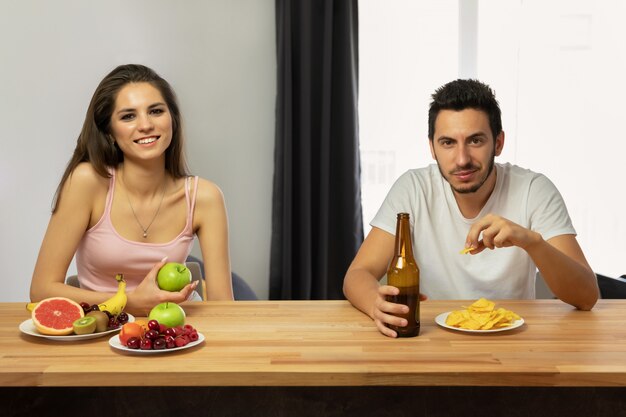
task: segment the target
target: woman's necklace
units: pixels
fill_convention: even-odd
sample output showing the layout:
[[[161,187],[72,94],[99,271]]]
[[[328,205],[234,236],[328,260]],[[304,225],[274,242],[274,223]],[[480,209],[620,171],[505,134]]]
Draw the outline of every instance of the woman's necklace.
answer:
[[[129,198],[128,188],[124,181],[123,176],[121,176],[121,180],[124,185],[126,197],[134,217],[137,223],[143,232],[143,238],[147,238],[149,229],[155,220],[159,212],[164,198],[165,192],[165,186],[166,182],[164,180],[163,186],[163,190],[161,199],[156,211],[153,217],[148,226],[144,228],[138,218]]]

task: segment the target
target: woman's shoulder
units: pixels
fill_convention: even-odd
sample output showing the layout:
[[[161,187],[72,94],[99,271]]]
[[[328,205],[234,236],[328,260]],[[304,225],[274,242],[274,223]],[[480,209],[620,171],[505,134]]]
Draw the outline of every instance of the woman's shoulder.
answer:
[[[79,181],[94,182],[101,182],[103,181],[108,182],[110,177],[105,177],[98,172],[91,162],[81,162],[74,169],[69,176]]]
[[[198,178],[198,179],[195,203],[194,226],[194,232],[197,233],[200,228],[208,221],[213,222],[219,219],[218,221],[224,221],[226,210],[223,193],[217,184],[204,178]]]
[[[197,202],[212,203],[218,202],[222,202],[224,198],[222,191],[218,185],[211,181],[200,177],[198,177],[198,181],[196,198]]]
[[[93,191],[104,188],[108,188],[109,178],[103,177],[90,162],[82,162],[76,166],[76,167],[70,174],[67,181],[66,186],[71,189],[79,189],[85,191]]]

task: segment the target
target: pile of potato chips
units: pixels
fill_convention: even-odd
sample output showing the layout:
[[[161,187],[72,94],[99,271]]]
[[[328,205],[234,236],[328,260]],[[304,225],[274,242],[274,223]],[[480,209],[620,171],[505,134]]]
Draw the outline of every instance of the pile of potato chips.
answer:
[[[502,308],[495,309],[495,303],[484,298],[480,298],[464,310],[460,310],[452,311],[446,319],[446,324],[450,326],[471,330],[489,330],[511,326],[515,321],[520,319],[520,316],[513,312]]]

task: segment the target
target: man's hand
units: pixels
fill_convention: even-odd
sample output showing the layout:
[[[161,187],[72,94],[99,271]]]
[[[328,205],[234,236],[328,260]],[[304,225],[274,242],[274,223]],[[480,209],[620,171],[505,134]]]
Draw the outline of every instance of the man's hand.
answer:
[[[488,214],[472,225],[466,239],[466,247],[470,247],[475,248],[469,253],[476,254],[481,252],[486,248],[492,249],[506,247],[516,246],[526,250],[534,244],[540,243],[543,240],[540,234],[525,228],[503,217],[492,214]],[[479,238],[482,231],[482,239]]]
[[[590,310],[597,301],[599,293],[595,274],[587,262],[574,235],[569,234],[552,237],[547,241],[538,233],[525,228],[500,216],[489,214],[476,222],[470,229],[466,239],[466,247],[472,247],[471,254],[478,254],[486,248],[490,249],[515,246],[525,250],[538,268],[548,286],[558,298],[582,310]],[[482,239],[478,239],[482,232]]]
[[[370,314],[374,321],[379,331],[383,334],[390,337],[397,337],[397,332],[387,327],[387,324],[399,327],[404,327],[408,324],[406,319],[395,316],[401,314],[407,314],[409,311],[409,307],[402,304],[398,304],[387,301],[387,297],[397,295],[399,294],[399,289],[395,286],[384,285],[379,287],[377,296],[374,302],[373,310]],[[428,298],[420,293],[420,301],[424,301]]]

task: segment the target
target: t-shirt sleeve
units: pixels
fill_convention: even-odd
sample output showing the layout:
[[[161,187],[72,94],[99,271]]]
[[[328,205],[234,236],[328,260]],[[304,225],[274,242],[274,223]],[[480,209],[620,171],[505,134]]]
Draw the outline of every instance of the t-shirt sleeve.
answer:
[[[564,201],[556,186],[545,176],[541,174],[534,178],[530,185],[528,201],[528,207],[530,219],[530,229],[541,234],[544,240],[561,235],[568,234],[576,235],[576,233]]]
[[[400,177],[396,181],[391,188],[374,218],[370,223],[371,227],[376,227],[395,235],[396,231],[396,222],[398,213],[410,213],[411,223],[414,221],[414,207],[416,187],[415,179],[409,170]]]

